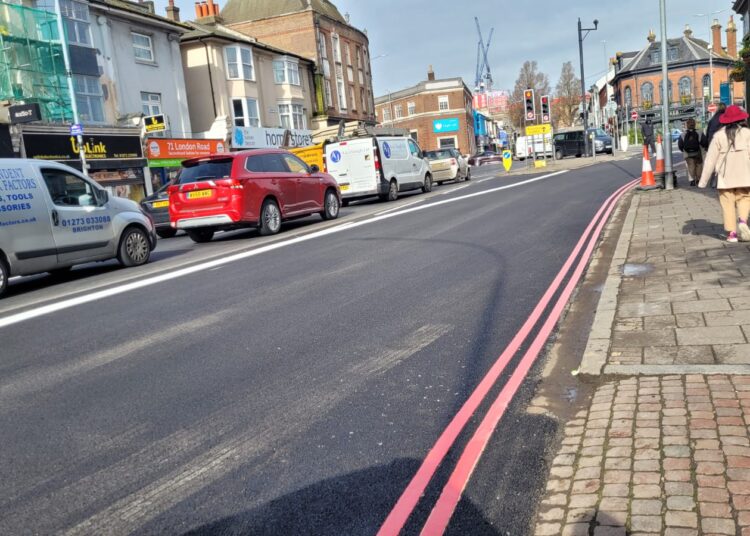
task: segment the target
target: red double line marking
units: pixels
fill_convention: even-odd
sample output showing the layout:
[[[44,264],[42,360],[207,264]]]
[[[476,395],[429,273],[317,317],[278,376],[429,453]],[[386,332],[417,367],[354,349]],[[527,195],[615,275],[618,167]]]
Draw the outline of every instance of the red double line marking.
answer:
[[[589,224],[567,260],[524,324],[440,436],[379,530],[377,536],[395,536],[401,532],[433,476],[456,440],[498,379],[540,319],[589,239],[590,235],[594,233],[569,282],[537,336],[469,442],[448,482],[444,488],[422,531],[423,535],[436,535],[444,532],[467,483],[496,426],[548,338],[585,268],[598,238],[617,202],[638,181],[632,181],[619,189],[607,199]]]

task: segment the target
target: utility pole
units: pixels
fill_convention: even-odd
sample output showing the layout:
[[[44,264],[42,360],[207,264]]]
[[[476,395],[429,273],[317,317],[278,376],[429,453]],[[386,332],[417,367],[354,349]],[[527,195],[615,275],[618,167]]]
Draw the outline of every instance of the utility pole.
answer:
[[[584,69],[583,41],[591,31],[595,31],[598,27],[598,20],[593,20],[594,26],[593,28],[582,28],[581,19],[578,17],[578,38],[580,62],[581,82],[581,98],[583,114],[584,141],[585,145],[585,152],[588,156],[589,143],[587,134],[588,124],[588,110],[586,104],[586,89]]]
[[[664,96],[662,106],[662,127],[665,163],[665,187],[668,191],[674,189],[674,175],[672,163],[672,141],[669,118],[669,89],[668,68],[667,41],[666,0],[660,0],[661,40],[662,85],[662,95]]]
[[[73,117],[73,123],[77,125],[80,124],[72,74],[67,39],[64,26],[60,0],[54,0],[54,6],[58,31],[63,55],[64,65],[69,93],[70,94],[71,106]],[[83,174],[88,177],[88,170],[83,139],[83,135],[79,133],[76,136]]]

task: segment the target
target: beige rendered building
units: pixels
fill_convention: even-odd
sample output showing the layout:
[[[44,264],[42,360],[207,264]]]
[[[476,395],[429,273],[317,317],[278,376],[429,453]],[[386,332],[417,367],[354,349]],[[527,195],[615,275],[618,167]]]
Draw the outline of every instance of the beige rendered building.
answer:
[[[306,138],[301,143],[308,143],[313,109],[314,83],[314,67],[312,61],[298,55],[274,47],[226,27],[219,15],[201,16],[189,24],[193,29],[182,36],[181,48],[191,123],[195,137],[228,140],[233,149],[281,145],[284,130],[291,130],[294,136]],[[259,143],[247,143],[251,138]]]
[[[317,67],[315,79],[316,94],[315,123],[318,128],[337,125],[341,120],[374,124],[375,120],[368,37],[366,33],[350,25],[347,17],[342,16],[336,7],[328,0],[229,0],[221,12],[225,24],[234,30],[253,37],[262,42],[287,50],[314,61]]]

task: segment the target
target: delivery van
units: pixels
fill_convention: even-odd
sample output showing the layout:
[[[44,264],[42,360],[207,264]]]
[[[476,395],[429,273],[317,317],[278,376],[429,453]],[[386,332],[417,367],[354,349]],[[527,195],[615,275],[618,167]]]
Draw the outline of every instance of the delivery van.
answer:
[[[344,204],[351,200],[378,195],[382,201],[392,201],[397,199],[400,192],[417,189],[421,189],[425,192],[431,191],[433,182],[430,167],[417,143],[408,136],[366,136],[328,144],[325,148],[327,171],[338,182]]]
[[[156,237],[153,224],[136,202],[111,196],[94,181],[86,178],[75,169],[55,162],[27,159],[0,159],[0,297],[6,289],[10,277],[46,272],[64,271],[77,264],[116,258],[125,267],[146,264],[156,244]]]

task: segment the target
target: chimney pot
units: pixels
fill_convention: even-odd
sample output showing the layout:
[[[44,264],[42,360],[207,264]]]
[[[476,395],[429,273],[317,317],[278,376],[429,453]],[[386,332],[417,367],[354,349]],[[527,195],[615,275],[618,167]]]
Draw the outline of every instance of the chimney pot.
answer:
[[[201,18],[202,16],[202,14],[201,5],[199,1],[196,1],[195,4],[195,14],[196,18]]]
[[[201,4],[201,17],[205,17],[209,16],[209,7],[206,1],[202,1]]]
[[[714,53],[719,54],[723,53],[722,42],[721,29],[721,25],[718,20],[719,19],[714,19],[713,23],[711,27],[712,33],[712,49]]]
[[[429,65],[427,76],[428,76],[428,81],[434,81],[435,79],[435,74],[432,65]]]

